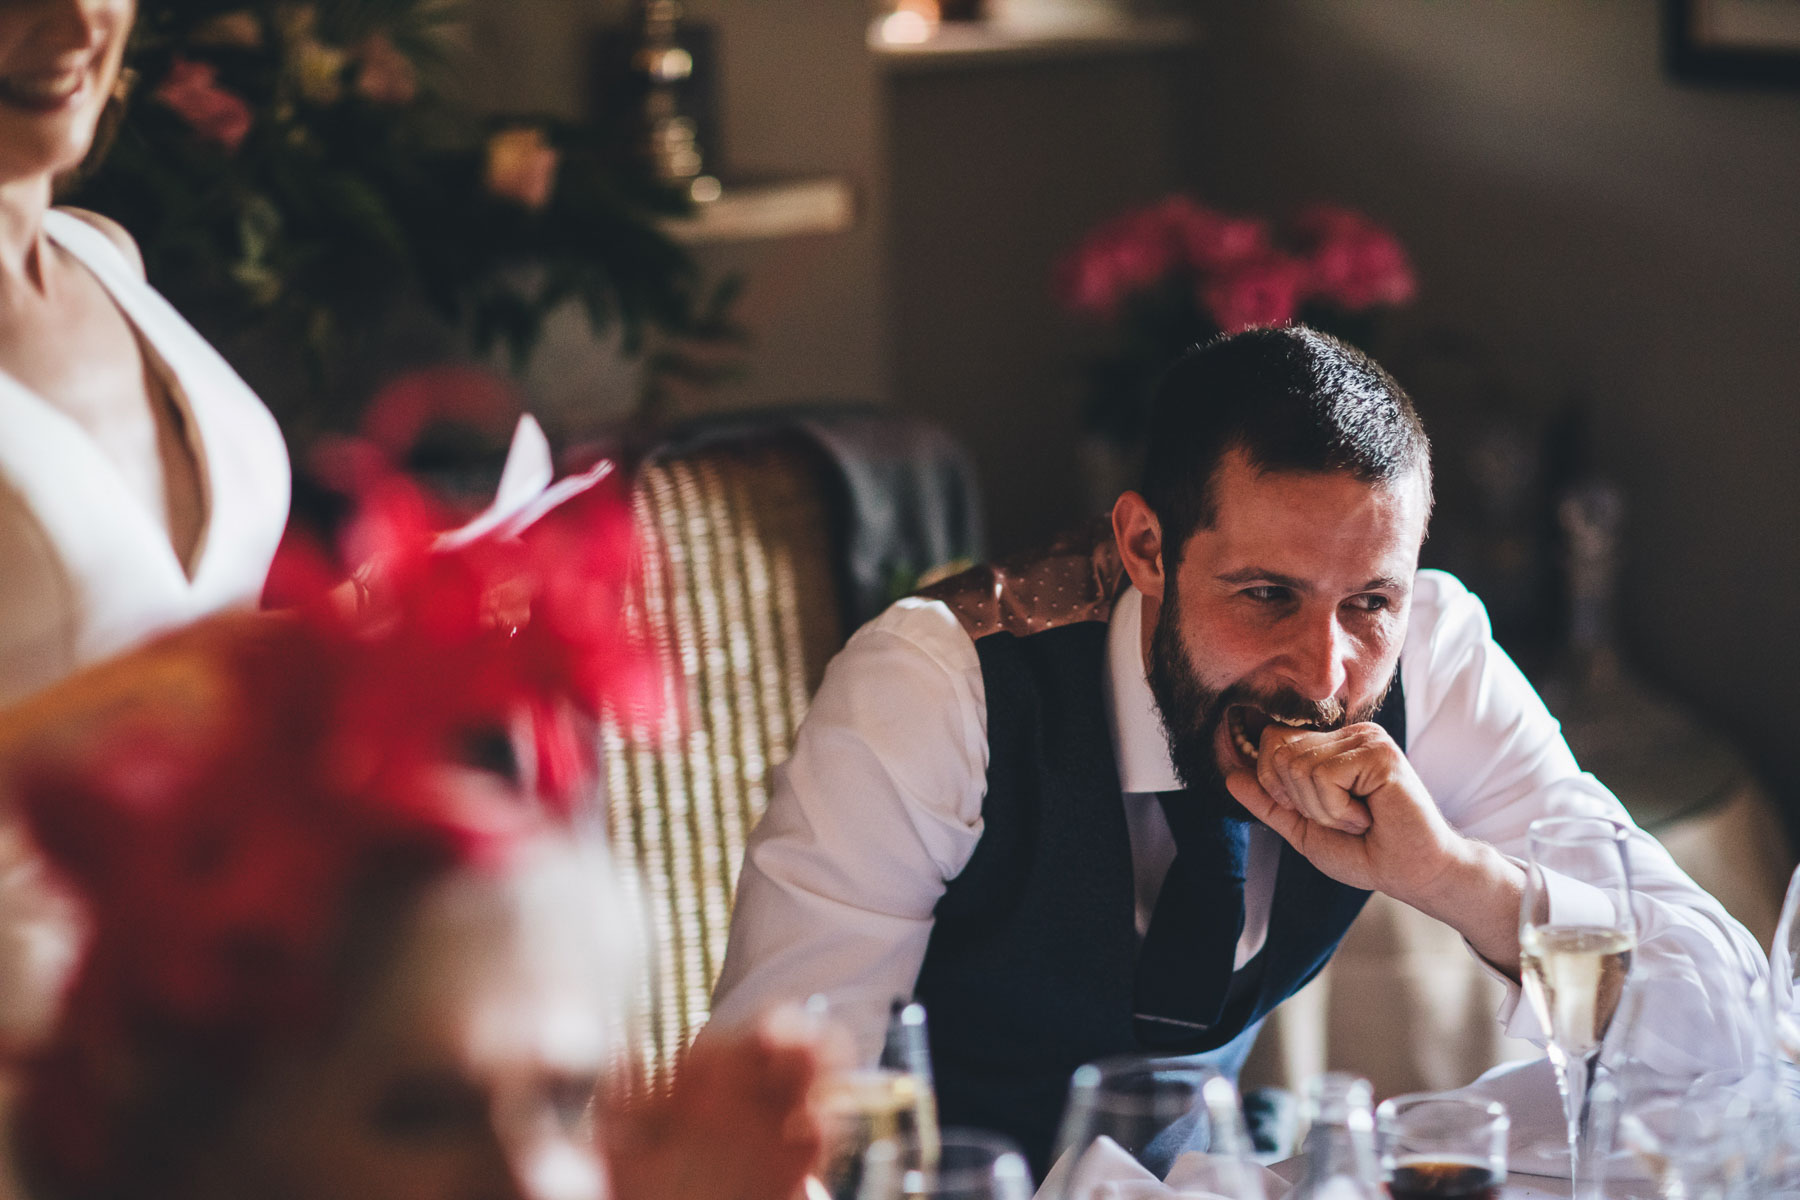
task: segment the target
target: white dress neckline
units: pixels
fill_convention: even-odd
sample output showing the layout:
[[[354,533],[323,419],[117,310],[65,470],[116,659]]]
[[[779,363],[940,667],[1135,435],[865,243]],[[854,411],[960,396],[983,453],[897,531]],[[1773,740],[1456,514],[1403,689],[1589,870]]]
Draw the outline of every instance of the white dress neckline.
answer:
[[[169,389],[201,482],[204,526],[188,563],[179,558],[165,526],[127,485],[118,468],[78,421],[8,375],[0,371],[0,553],[0,593],[15,610],[0,616],[0,702],[162,631],[224,608],[254,607],[286,521],[290,476],[284,444],[272,416],[222,357],[145,281],[111,238],[85,220],[54,209],[44,214],[45,235],[95,277],[133,329],[149,364]]]
[[[200,490],[203,522],[188,562],[183,562],[166,527],[159,523],[125,482],[117,464],[76,419],[0,368],[0,394],[12,398],[13,419],[23,419],[42,441],[38,443],[46,458],[57,458],[107,495],[96,499],[96,507],[119,515],[139,556],[164,559],[159,573],[170,575],[169,583],[186,591],[201,588],[208,569],[218,521],[218,483],[209,444],[209,408],[177,362],[153,336],[158,314],[146,312],[145,297],[154,295],[138,279],[120,251],[105,234],[81,218],[54,209],[45,213],[44,233],[97,281],[129,326],[150,369],[165,388],[181,423],[180,434],[192,459]]]

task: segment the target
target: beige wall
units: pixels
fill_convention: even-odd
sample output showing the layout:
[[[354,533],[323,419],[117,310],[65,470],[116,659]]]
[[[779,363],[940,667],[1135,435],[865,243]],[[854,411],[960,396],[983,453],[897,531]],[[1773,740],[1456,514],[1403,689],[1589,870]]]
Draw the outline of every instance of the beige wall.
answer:
[[[1800,720],[1799,540],[1790,527],[1800,515],[1800,231],[1800,91],[1709,92],[1671,85],[1659,65],[1660,6],[1645,0],[1511,0],[1503,5],[1410,0],[1221,0],[1208,6],[1213,34],[1194,130],[1209,190],[1232,203],[1265,204],[1321,193],[1361,204],[1391,220],[1415,252],[1425,287],[1420,311],[1479,333],[1507,354],[1507,384],[1523,404],[1548,404],[1585,391],[1598,417],[1601,463],[1628,487],[1631,508],[1622,614],[1634,661],[1642,670],[1735,734],[1790,796],[1800,790],[1800,770],[1786,749]]]
[[[1196,66],[1190,51],[1099,56],[900,76],[891,81],[888,130],[894,191],[891,231],[897,402],[945,425],[971,446],[986,489],[991,546],[1000,553],[1035,544],[1088,515],[1093,505],[1081,483],[1077,459],[1078,355],[1070,322],[1058,313],[1050,297],[1053,266],[1087,227],[1123,205],[1157,197],[1179,184],[1188,141],[1186,103]]]
[[[714,279],[736,272],[748,282],[736,312],[751,338],[745,375],[704,398],[708,407],[730,408],[813,400],[872,401],[888,395],[889,351],[882,232],[885,224],[878,86],[865,46],[866,10],[854,0],[686,0],[687,16],[716,27],[725,176],[833,174],[850,179],[861,209],[855,230],[843,234],[701,249],[700,264]],[[495,109],[530,109],[580,116],[591,31],[624,17],[624,0],[473,0],[471,93]],[[577,313],[555,322],[527,382],[539,406],[578,422],[619,415],[633,403],[635,379],[609,347],[592,343]]]
[[[724,406],[818,397],[892,401],[945,422],[974,446],[991,496],[993,543],[1002,549],[1028,543],[1083,511],[1075,479],[1073,349],[1044,289],[1049,265],[1080,230],[1107,211],[1185,181],[1223,204],[1270,209],[1319,195],[1356,203],[1391,221],[1415,252],[1425,287],[1418,314],[1475,333],[1504,353],[1503,390],[1532,412],[1585,393],[1599,418],[1601,461],[1631,492],[1624,621],[1635,661],[1648,674],[1736,732],[1789,793],[1800,792],[1800,772],[1783,751],[1800,709],[1788,682],[1800,668],[1792,598],[1800,594],[1800,540],[1786,526],[1800,514],[1800,353],[1794,327],[1800,315],[1800,91],[1709,92],[1671,85],[1660,68],[1660,6],[1649,0],[1206,0],[1207,42],[1196,57],[1142,57],[885,80],[862,47],[866,6],[843,0],[692,0],[692,12],[720,26],[727,152],[738,168],[841,171],[855,180],[867,207],[852,235],[709,253],[709,264],[748,270],[756,347],[751,380],[715,399]],[[570,0],[479,0],[505,86],[552,107],[579,78],[567,32],[612,7]],[[1446,461],[1457,455],[1466,412],[1435,412],[1423,396]],[[580,399],[589,374],[553,359],[539,374]]]

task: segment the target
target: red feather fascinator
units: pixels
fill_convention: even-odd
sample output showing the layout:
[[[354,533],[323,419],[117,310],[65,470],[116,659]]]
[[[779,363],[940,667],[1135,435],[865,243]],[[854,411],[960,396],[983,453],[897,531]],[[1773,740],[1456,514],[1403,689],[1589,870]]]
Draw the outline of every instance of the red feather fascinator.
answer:
[[[269,589],[281,615],[221,617],[173,635],[44,698],[53,734],[15,761],[9,784],[43,852],[87,912],[88,942],[53,1042],[27,1064],[20,1140],[58,1195],[117,1195],[122,1175],[163,1154],[169,1129],[204,1112],[161,1113],[171,1068],[190,1082],[182,1096],[200,1108],[251,1076],[266,1048],[315,1032],[335,1016],[334,968],[357,890],[380,880],[496,861],[546,821],[572,817],[595,778],[593,718],[605,709],[642,711],[659,690],[626,625],[635,554],[627,488],[605,464],[513,512],[444,537],[428,499],[400,476],[369,466],[352,539],[377,564],[366,607],[356,613],[326,586],[336,578],[327,556],[303,544],[284,548]],[[520,745],[526,787],[451,787],[450,772],[482,739]],[[141,1175],[127,1191],[155,1194]]]

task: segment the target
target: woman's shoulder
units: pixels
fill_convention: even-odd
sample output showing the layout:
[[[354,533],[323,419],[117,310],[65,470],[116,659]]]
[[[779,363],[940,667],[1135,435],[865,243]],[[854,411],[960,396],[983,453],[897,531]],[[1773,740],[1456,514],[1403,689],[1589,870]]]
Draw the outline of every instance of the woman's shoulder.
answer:
[[[136,278],[142,281],[146,276],[144,261],[140,249],[131,234],[117,221],[98,212],[71,206],[60,206],[50,211],[52,216],[60,215],[80,224],[74,227],[85,226],[100,234],[117,251]]]

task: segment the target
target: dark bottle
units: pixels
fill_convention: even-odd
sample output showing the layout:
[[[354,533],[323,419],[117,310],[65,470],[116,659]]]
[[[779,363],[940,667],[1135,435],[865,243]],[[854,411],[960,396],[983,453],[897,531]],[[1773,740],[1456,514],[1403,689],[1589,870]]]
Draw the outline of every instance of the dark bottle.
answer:
[[[666,183],[687,184],[705,173],[694,49],[688,45],[680,0],[645,0],[641,10],[640,39],[631,67],[643,84],[643,150],[656,177]]]

